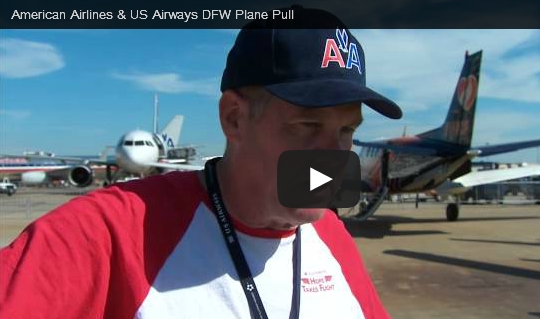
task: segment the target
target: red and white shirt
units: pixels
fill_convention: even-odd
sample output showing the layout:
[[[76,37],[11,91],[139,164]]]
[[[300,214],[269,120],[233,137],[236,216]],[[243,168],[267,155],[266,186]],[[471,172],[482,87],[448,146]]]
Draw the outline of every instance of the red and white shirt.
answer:
[[[107,187],[71,200],[30,224],[14,242],[0,251],[0,318],[115,318],[160,318],[250,318],[249,307],[208,197],[194,172],[174,172]],[[354,242],[334,213],[328,211],[324,218],[312,224],[302,225],[300,308],[300,318],[390,318],[381,303]],[[293,286],[292,250],[295,232],[253,229],[233,220],[244,253],[269,318],[289,318]]]

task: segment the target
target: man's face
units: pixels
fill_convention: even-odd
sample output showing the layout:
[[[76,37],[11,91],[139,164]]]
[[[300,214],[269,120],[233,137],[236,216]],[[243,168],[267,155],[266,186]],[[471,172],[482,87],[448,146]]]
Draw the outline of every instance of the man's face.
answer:
[[[250,178],[261,188],[264,199],[261,199],[266,210],[276,214],[276,218],[295,224],[310,222],[317,220],[322,216],[324,209],[292,209],[284,207],[279,203],[277,192],[277,166],[279,157],[282,152],[289,150],[350,150],[352,145],[352,137],[355,130],[362,121],[361,110],[358,104],[351,104],[332,107],[318,108],[304,108],[293,105],[283,100],[274,97],[263,109],[261,114],[248,120],[240,134],[238,146],[239,155],[245,165],[246,178]]]

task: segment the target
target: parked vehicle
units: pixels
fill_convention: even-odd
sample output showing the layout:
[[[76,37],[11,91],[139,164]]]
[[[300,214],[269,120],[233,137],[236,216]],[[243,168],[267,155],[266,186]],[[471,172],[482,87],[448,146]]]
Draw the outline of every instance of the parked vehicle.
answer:
[[[11,182],[10,182],[9,178],[5,177],[0,184],[0,193],[4,193],[8,195],[9,196],[13,195],[17,190],[17,185]]]

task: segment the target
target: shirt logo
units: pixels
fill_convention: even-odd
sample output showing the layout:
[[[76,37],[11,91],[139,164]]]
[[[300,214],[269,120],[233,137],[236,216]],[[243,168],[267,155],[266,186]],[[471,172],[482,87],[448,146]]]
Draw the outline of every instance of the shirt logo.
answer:
[[[323,58],[322,59],[321,68],[327,68],[332,63],[337,63],[340,68],[344,68],[351,69],[355,67],[359,74],[362,74],[362,69],[359,52],[356,43],[349,42],[349,36],[346,30],[337,28],[335,38],[330,38],[326,40]],[[344,58],[344,57],[346,58],[346,63]]]
[[[301,285],[303,292],[313,292],[317,293],[318,292],[331,291],[335,289],[335,281],[332,275],[327,273],[324,271],[318,271],[320,272],[308,273],[304,273],[301,279],[302,285]]]

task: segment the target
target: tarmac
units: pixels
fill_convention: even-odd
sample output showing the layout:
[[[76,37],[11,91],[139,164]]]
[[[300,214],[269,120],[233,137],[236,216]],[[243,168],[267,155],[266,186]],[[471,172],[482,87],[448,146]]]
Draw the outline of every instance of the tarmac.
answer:
[[[394,319],[426,318],[437,319],[466,319],[489,318],[507,319],[540,318],[540,205],[499,204],[461,205],[460,219],[455,222],[445,221],[445,203],[426,202],[415,208],[415,203],[384,203],[370,220],[359,222],[349,219],[347,209],[339,210],[344,222],[356,242],[385,307]],[[33,220],[73,197],[86,191],[72,188],[62,189],[42,189],[22,188],[12,197],[0,193],[0,247],[7,245]]]

